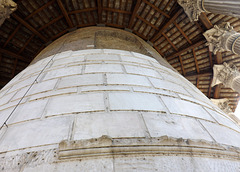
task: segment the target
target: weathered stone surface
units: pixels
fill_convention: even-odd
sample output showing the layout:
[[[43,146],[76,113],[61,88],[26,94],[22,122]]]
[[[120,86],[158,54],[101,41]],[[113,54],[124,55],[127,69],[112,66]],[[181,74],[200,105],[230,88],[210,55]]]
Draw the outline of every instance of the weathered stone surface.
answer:
[[[209,170],[221,168],[219,171],[226,169],[223,164],[234,170],[239,166],[239,142],[240,134],[236,124],[230,120],[209,101],[203,94],[171,68],[159,64],[151,57],[128,51],[105,49],[80,50],[86,46],[94,43],[94,30],[87,32],[84,28],[83,32],[75,32],[58,40],[41,53],[33,63],[0,91],[1,98],[0,103],[0,124],[4,123],[11,113],[13,114],[0,131],[0,170],[5,171],[132,171],[151,171],[155,170],[170,171],[198,170],[202,166]],[[63,39],[66,46],[54,55],[55,48],[62,45]],[[108,35],[126,39],[122,34],[116,34],[108,33]],[[26,96],[22,97],[30,86],[32,87]],[[83,38],[82,45],[78,39]],[[86,37],[86,33],[93,33]],[[130,42],[136,40],[131,38]],[[41,60],[42,56],[47,58]],[[102,33],[97,36],[102,37]],[[152,53],[150,48],[148,53]],[[17,109],[12,111],[18,105]],[[73,46],[71,51],[68,50]]]

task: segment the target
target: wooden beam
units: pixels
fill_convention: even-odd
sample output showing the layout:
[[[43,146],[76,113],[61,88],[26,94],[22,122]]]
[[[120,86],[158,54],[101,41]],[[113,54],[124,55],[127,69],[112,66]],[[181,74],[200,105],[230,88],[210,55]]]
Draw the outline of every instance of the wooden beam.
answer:
[[[150,40],[151,42],[155,42],[157,38],[161,35],[166,28],[170,26],[169,25],[173,23],[173,21],[175,21],[178,16],[182,13],[183,9],[178,10],[172,17],[171,17],[169,21],[165,24],[164,25],[159,31],[157,34],[153,35],[153,36]]]
[[[186,73],[185,77],[189,79],[190,78],[194,78],[199,77],[197,78],[208,76],[212,76],[213,74],[212,69],[208,69],[208,70],[201,71],[198,73]]]
[[[177,22],[174,21],[174,24],[181,33],[190,44],[192,44],[192,42],[191,41],[185,33],[177,23]]]
[[[196,82],[196,87],[199,88],[199,77],[197,77]]]
[[[222,54],[221,52],[216,52],[218,53],[214,56],[215,58],[215,63],[218,64],[222,64],[223,63]]]
[[[182,60],[182,59],[181,55],[177,56],[179,57],[179,62],[180,62],[183,75],[184,77],[186,74]]]
[[[128,27],[130,29],[132,29],[133,25],[134,19],[136,16],[136,15],[141,3],[141,0],[137,0],[137,2],[135,6],[132,14],[130,20]]]
[[[219,99],[220,95],[221,87],[221,85],[217,85],[216,87],[215,85],[214,94],[214,99]]]
[[[170,16],[160,9],[151,3],[147,0],[143,0],[143,2],[147,4],[157,11],[163,15],[168,18],[170,18]]]
[[[209,84],[208,92],[207,96],[209,97],[207,98],[211,98],[211,93],[212,87],[211,87],[213,79],[212,77]]]
[[[169,42],[171,46],[177,51],[178,51],[178,50],[171,40],[168,38],[166,34],[162,33],[162,34],[168,42],[168,44]]]
[[[102,23],[102,0],[97,0],[98,10],[98,22],[101,23]]]
[[[199,72],[199,68],[197,59],[195,49],[193,48],[192,52],[193,50],[194,61],[195,59],[195,64],[197,72],[198,74]]]
[[[61,0],[57,0],[57,2],[61,10],[61,11],[65,18],[70,28],[73,28],[73,24],[70,18],[69,17],[67,12]]]
[[[126,11],[118,9],[106,8],[102,8],[102,10],[104,10],[118,13],[127,14],[131,14],[131,12],[130,11]]]
[[[25,62],[30,63],[31,61],[31,60],[24,58],[24,57],[14,53],[11,51],[0,48],[0,53],[6,54],[12,57],[16,58]]]
[[[185,48],[183,48],[177,52],[176,52],[172,54],[165,58],[168,60],[170,60],[177,56],[178,56],[185,52],[189,50],[197,47],[205,43],[207,41],[205,40],[201,40]]]
[[[208,18],[206,14],[207,13],[201,13],[200,17],[199,18],[200,20],[207,30],[211,29],[213,26],[213,25]]]
[[[41,34],[34,28],[31,26],[24,20],[20,17],[14,13],[12,15],[14,18],[28,29],[31,31],[45,42],[48,42],[47,38],[46,38]]]
[[[145,23],[150,26],[156,30],[159,30],[159,28],[154,25],[142,17],[136,14],[136,17],[143,21]]]

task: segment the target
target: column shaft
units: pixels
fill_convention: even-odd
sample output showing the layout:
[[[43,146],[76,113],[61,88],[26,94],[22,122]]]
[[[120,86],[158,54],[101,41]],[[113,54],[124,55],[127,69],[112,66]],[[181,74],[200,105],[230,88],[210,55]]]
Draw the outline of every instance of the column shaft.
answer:
[[[206,0],[202,0],[202,6],[205,11],[218,14],[222,14],[230,16],[238,17],[239,19],[240,15],[240,9],[239,11],[240,5],[240,1],[238,0]]]

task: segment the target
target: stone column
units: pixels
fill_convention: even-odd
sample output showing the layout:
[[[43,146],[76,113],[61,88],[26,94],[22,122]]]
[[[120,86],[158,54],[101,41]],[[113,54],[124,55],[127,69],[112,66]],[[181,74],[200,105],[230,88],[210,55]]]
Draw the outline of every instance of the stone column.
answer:
[[[198,18],[202,12],[209,12],[218,14],[222,14],[230,16],[238,17],[239,18],[240,17],[240,13],[239,9],[240,5],[240,1],[234,1],[228,0],[230,1],[222,0],[217,0],[219,1],[213,0],[178,0],[178,2],[184,9],[191,21],[197,21],[198,19]]]
[[[10,0],[0,0],[0,26],[2,25],[5,20],[5,19],[9,18],[11,13],[12,13],[17,9],[17,5],[14,1]]]
[[[239,72],[237,67],[233,65],[231,66],[226,63],[224,63],[220,65],[214,65],[213,70],[213,76],[212,87],[214,86],[222,83],[225,86],[231,88],[239,93],[240,93],[240,72]]]
[[[224,112],[234,121],[239,124],[240,124],[240,122],[239,118],[236,118],[238,117],[234,114],[229,105],[229,100],[225,98],[223,99],[211,99],[212,102],[216,105]]]
[[[240,54],[240,33],[236,32],[233,28],[229,23],[223,23],[220,25],[215,25],[214,28],[211,29],[207,31],[203,34],[208,42],[207,44],[209,45],[210,51],[212,51],[215,55],[218,51],[220,52],[227,51],[231,51],[235,54]]]

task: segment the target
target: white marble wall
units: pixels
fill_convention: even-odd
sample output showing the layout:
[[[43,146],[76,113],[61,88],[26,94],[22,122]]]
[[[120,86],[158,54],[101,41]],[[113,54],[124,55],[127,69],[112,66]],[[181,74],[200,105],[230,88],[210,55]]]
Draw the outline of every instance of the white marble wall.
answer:
[[[147,155],[125,156],[105,158],[83,159],[79,161],[72,160],[71,162],[58,160],[57,155],[49,160],[39,160],[35,162],[33,157],[27,156],[29,152],[40,152],[44,150],[58,150],[58,144],[63,140],[78,140],[96,138],[106,135],[112,138],[151,138],[165,136],[193,140],[203,140],[210,143],[240,147],[240,127],[232,121],[194,86],[179,74],[159,64],[155,59],[137,53],[119,50],[91,49],[92,50],[71,51],[63,52],[39,61],[31,65],[19,74],[0,91],[0,125],[4,122],[25,93],[31,87],[28,92],[7,122],[8,128],[4,126],[0,132],[0,171],[17,171],[21,169],[25,171],[64,171],[69,168],[73,171],[96,171],[152,171],[156,169],[166,169],[163,171],[186,171],[201,168],[208,170],[218,169],[225,171],[224,165],[235,170],[240,168],[239,159],[231,160],[214,158],[194,157],[188,155],[170,156],[162,155],[156,156]],[[45,154],[44,159],[53,154],[51,151]],[[12,161],[12,157],[25,157],[19,158]],[[171,164],[172,160],[176,164],[176,168]],[[40,72],[48,64],[44,71]]]

